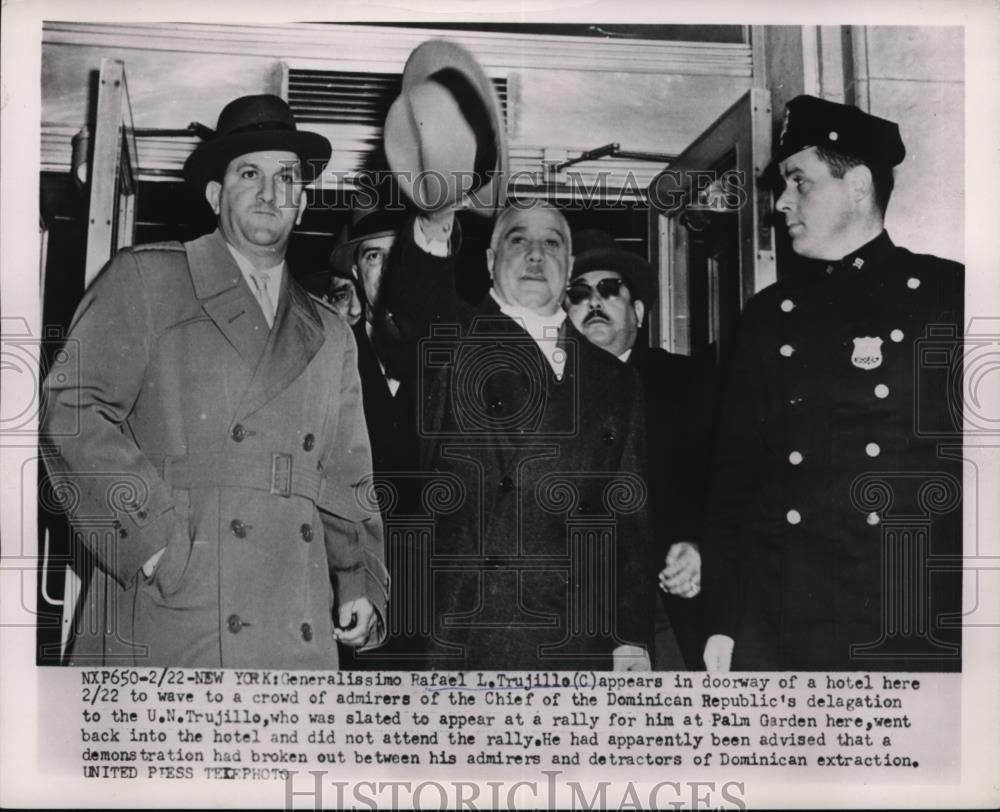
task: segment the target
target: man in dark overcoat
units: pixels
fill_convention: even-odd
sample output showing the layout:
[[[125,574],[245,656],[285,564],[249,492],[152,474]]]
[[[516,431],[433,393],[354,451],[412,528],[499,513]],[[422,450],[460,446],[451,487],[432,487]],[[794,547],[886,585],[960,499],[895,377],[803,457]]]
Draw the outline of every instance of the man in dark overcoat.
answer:
[[[479,306],[466,305],[455,296],[455,244],[451,241],[448,256],[438,257],[419,245],[413,233],[440,233],[440,224],[419,216],[407,234],[399,268],[393,269],[389,291],[393,314],[415,334],[427,337],[420,344],[418,421],[421,471],[434,473],[454,489],[437,514],[432,567],[435,614],[432,660],[436,666],[489,669],[571,669],[648,667],[655,558],[651,553],[642,437],[644,422],[641,386],[634,372],[586,340],[572,327],[560,305],[571,261],[569,230],[561,213],[548,206],[506,209],[497,220],[487,260],[494,284]]]
[[[704,661],[710,670],[958,670],[960,666],[957,615],[961,608],[956,559],[961,553],[960,402],[963,268],[960,264],[896,247],[883,227],[894,171],[906,153],[896,124],[851,107],[803,95],[789,102],[775,162],[785,186],[777,204],[802,267],[752,298],[746,305],[722,411],[713,488],[702,552],[708,632]]]
[[[215,137],[200,145],[185,164],[186,175],[218,215],[218,230],[191,242],[140,246],[118,252],[86,293],[74,319],[62,362],[55,365],[45,383],[47,406],[43,427],[47,465],[98,571],[91,580],[72,658],[78,664],[264,668],[337,668],[339,642],[356,647],[378,638],[387,598],[380,518],[370,496],[371,457],[363,413],[353,337],[341,319],[312,299],[292,278],[284,262],[288,240],[307,203],[303,187],[314,179],[331,154],[327,139],[297,129],[287,104],[276,96],[249,96],[230,102],[220,115]],[[111,517],[112,524],[93,530],[94,517]]]
[[[596,228],[573,234],[574,261],[564,305],[573,325],[589,340],[637,371],[644,385],[648,482],[654,537],[663,565],[658,576],[666,616],[667,634],[657,633],[655,664],[658,669],[675,670],[700,667],[704,641],[700,626],[700,557],[698,545],[705,499],[711,406],[690,358],[649,346],[644,324],[649,308],[655,304],[655,274],[644,258],[620,248],[612,236]]]
[[[421,473],[433,478],[424,488],[423,509],[433,517],[428,592],[434,602],[430,663],[437,667],[493,669],[648,669],[654,560],[649,543],[641,386],[634,372],[589,342],[570,325],[561,306],[572,261],[571,235],[561,211],[538,201],[504,207],[506,148],[503,117],[492,83],[468,52],[447,41],[428,41],[412,52],[404,70],[401,95],[390,108],[385,125],[385,152],[398,182],[420,213],[400,233],[400,260],[389,267],[385,302],[401,332],[417,342],[417,422]],[[474,271],[471,263],[458,257],[461,243],[455,210],[467,206],[475,213],[496,216],[485,260],[492,284],[479,304],[468,304],[457,295],[459,278]]]

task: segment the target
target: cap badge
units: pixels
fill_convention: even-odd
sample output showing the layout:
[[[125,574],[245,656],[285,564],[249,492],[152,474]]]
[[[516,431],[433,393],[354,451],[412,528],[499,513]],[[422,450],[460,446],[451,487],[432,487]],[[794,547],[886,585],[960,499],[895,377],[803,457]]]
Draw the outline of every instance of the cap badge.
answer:
[[[865,263],[864,259],[860,257],[856,257],[853,261],[853,267],[857,269],[862,268]]]
[[[872,370],[881,366],[883,359],[881,348],[884,340],[879,337],[855,337],[853,341],[853,349],[851,359],[852,364],[859,369]]]

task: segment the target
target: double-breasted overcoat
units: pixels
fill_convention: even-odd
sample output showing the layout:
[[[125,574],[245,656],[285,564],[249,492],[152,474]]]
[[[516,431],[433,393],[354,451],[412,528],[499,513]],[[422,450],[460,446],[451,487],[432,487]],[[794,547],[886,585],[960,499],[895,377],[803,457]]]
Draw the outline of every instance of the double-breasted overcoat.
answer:
[[[963,269],[960,264],[898,248],[885,232],[837,263],[809,263],[798,273],[766,289],[747,303],[722,411],[703,553],[707,631],[734,638],[733,668],[761,670],[955,670],[959,669],[961,520],[962,356]]]
[[[336,668],[339,661],[332,623],[337,605],[364,595],[383,616],[388,588],[383,562],[381,521],[368,491],[371,457],[362,408],[354,341],[347,326],[332,312],[319,306],[285,272],[271,330],[222,237],[219,231],[190,242],[143,246],[121,251],[99,275],[79,306],[63,353],[46,378],[43,441],[47,465],[82,542],[98,567],[87,590],[73,654],[76,663],[274,668]],[[160,549],[166,549],[150,579],[142,573],[143,564]]]

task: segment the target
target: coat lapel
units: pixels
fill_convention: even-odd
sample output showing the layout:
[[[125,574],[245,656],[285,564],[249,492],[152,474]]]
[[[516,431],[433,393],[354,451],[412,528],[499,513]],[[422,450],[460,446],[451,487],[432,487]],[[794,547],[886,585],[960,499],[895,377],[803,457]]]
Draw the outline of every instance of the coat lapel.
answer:
[[[245,415],[255,412],[284,390],[308,365],[324,342],[325,337],[320,317],[308,294],[292,279],[287,267],[284,274],[274,323],[240,411]]]
[[[241,272],[219,231],[184,244],[196,296],[202,303],[202,307],[223,335],[250,367],[256,365],[268,341],[268,327],[259,306],[245,282]]]

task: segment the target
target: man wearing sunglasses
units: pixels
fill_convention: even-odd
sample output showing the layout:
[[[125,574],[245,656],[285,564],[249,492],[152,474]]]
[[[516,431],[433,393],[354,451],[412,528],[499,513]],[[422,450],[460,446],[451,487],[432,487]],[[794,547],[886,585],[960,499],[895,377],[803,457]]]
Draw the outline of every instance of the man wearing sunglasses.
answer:
[[[670,628],[657,635],[656,664],[658,671],[700,667],[703,640],[700,633],[700,556],[697,543],[706,476],[707,434],[697,416],[710,414],[704,403],[695,410],[696,389],[690,359],[649,347],[644,324],[648,304],[655,302],[654,271],[643,258],[620,248],[614,238],[602,230],[590,229],[573,235],[574,263],[564,305],[571,322],[587,339],[636,371],[643,382],[646,410],[646,444],[648,451],[648,489],[657,548],[663,554],[659,583]]]

